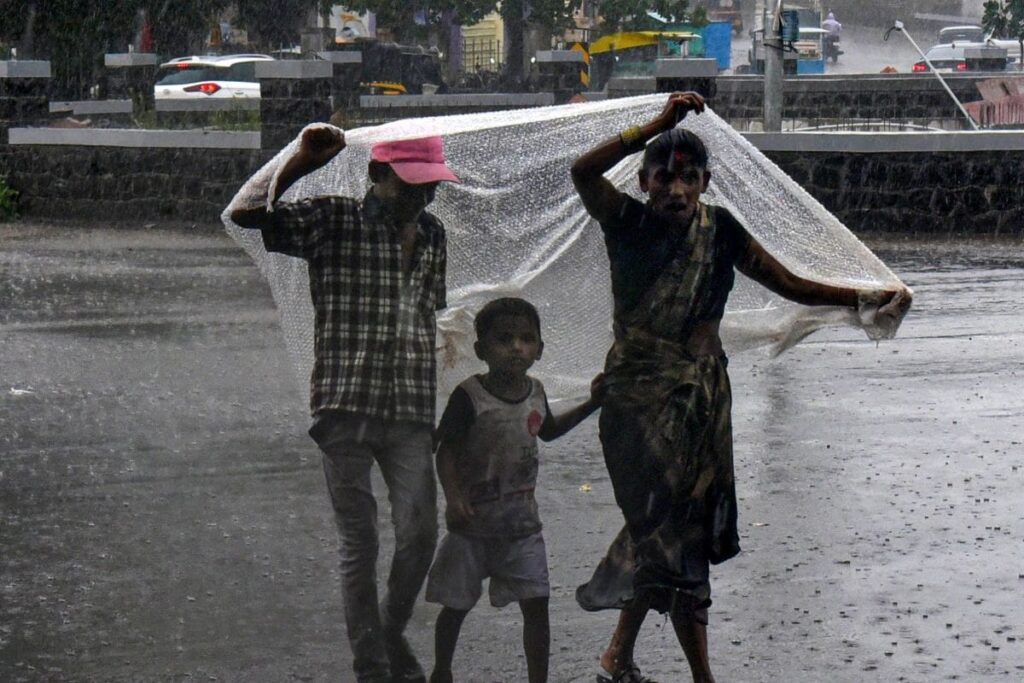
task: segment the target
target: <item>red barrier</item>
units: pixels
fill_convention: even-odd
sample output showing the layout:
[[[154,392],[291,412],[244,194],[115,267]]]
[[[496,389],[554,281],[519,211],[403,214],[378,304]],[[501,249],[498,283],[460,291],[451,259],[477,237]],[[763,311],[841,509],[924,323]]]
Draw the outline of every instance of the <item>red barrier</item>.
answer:
[[[984,127],[1015,125],[1024,125],[1024,95],[1015,95],[992,101],[981,101],[965,103],[964,107],[978,125]]]

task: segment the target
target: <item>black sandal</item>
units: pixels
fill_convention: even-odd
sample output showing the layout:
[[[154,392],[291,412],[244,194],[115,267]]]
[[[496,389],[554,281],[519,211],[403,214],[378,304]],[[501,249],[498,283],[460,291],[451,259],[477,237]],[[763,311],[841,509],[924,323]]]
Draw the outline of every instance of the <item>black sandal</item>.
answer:
[[[635,664],[631,664],[627,668],[610,678],[602,675],[597,675],[597,683],[655,683],[657,682],[643,675]]]

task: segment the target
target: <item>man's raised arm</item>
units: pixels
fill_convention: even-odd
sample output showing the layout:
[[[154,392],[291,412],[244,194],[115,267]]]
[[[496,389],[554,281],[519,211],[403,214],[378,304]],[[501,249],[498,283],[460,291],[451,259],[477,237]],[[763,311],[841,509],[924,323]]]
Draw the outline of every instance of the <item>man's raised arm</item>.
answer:
[[[669,98],[663,111],[656,117],[642,126],[632,126],[580,156],[573,164],[571,170],[574,185],[588,212],[597,222],[605,222],[618,216],[621,210],[624,195],[603,175],[626,157],[644,150],[647,141],[665,131],[670,130],[690,111],[702,112],[704,108],[704,99],[698,93],[689,92],[685,93],[673,93]]]
[[[277,184],[273,192],[273,197],[269,197],[270,191],[270,184],[276,169],[268,168],[254,178],[254,185],[262,190],[259,205],[235,209],[230,216],[231,220],[243,228],[264,229],[271,227],[268,205],[274,202],[293,184],[302,177],[325,165],[345,147],[344,133],[341,129],[329,125],[307,128],[303,133],[298,151],[286,162],[279,175]]]

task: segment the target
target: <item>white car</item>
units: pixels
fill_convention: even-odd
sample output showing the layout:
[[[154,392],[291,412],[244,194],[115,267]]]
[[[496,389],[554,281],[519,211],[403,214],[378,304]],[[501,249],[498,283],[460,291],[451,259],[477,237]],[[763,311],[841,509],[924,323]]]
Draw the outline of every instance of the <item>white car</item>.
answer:
[[[983,43],[972,43],[964,42],[934,45],[926,51],[925,55],[938,72],[968,72],[967,53],[968,49],[1001,48],[1006,50],[1005,59],[1001,58],[979,68],[985,71],[1003,71],[1016,63],[1019,50],[1016,46],[1016,41],[1002,41],[990,40]],[[930,71],[928,64],[922,60],[913,64],[912,71],[917,73]]]
[[[983,42],[985,35],[984,29],[976,25],[959,25],[944,27],[939,30],[937,36],[937,43],[941,44],[959,42]]]
[[[219,56],[194,56],[177,58],[161,64],[154,90],[154,99],[235,98],[260,98],[260,85],[255,75],[256,62],[274,61],[273,57],[261,54],[236,54]]]

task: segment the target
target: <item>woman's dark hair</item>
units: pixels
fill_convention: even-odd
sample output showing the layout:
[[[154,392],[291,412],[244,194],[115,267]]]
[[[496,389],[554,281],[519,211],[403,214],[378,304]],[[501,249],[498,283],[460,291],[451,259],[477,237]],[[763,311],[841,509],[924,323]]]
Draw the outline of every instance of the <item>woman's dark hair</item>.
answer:
[[[521,298],[506,297],[490,301],[479,311],[474,320],[474,326],[476,334],[478,340],[482,339],[493,326],[498,318],[505,316],[515,316],[527,318],[535,327],[538,337],[540,337],[540,321],[538,311],[532,304]]]
[[[690,131],[682,128],[675,128],[661,134],[646,146],[642,163],[642,171],[646,174],[650,168],[656,165],[670,166],[675,154],[680,153],[692,157],[695,164],[702,169],[707,169],[709,158],[707,150],[703,142],[697,135]]]

